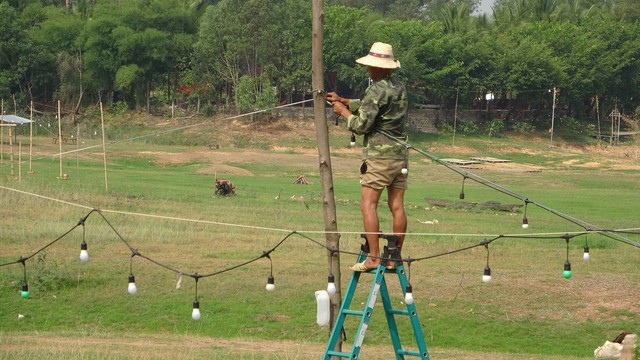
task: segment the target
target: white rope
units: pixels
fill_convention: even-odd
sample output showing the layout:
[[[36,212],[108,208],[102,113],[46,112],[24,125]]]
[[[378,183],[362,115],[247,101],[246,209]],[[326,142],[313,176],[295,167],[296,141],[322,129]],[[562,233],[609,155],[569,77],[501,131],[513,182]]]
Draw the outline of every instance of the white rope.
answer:
[[[313,230],[297,230],[278,228],[232,223],[195,219],[171,216],[142,213],[122,211],[109,209],[97,209],[103,213],[109,213],[125,215],[195,223],[231,227],[246,229],[286,233],[296,232],[306,234],[335,234],[344,235],[379,234],[379,233],[356,231],[335,231]],[[498,236],[505,237],[517,237],[522,238],[548,236],[556,236],[580,234],[586,233],[584,231],[577,231],[575,232],[563,232],[504,234],[455,233],[398,233],[393,235],[419,236],[426,237],[472,237],[493,238]],[[7,187],[0,185],[0,189],[59,203],[84,209],[92,210],[97,208],[66,201],[34,193]],[[622,230],[626,231],[639,231],[640,228],[631,228]]]

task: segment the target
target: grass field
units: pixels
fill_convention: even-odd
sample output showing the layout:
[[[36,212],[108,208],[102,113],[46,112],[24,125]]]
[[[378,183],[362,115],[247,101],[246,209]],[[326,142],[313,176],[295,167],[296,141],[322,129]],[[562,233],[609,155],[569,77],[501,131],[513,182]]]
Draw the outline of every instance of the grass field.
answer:
[[[261,135],[254,132],[258,125],[239,120],[230,125],[211,120],[211,124],[180,132],[125,142],[126,136],[107,147],[107,182],[99,139],[83,139],[76,145],[64,145],[62,163],[56,155],[59,149],[47,136],[35,139],[31,174],[25,148],[21,149],[23,163],[11,170],[7,148],[0,166],[0,264],[31,255],[53,241],[56,242],[24,263],[0,267],[0,358],[55,359],[304,359],[321,358],[329,330],[316,326],[314,292],[327,286],[327,251],[310,239],[324,244],[323,211],[312,120],[263,123]],[[412,263],[410,275],[426,341],[433,359],[592,359],[594,349],[623,332],[639,332],[640,249],[619,240],[640,241],[637,233],[616,233],[613,237],[594,232],[565,241],[561,235],[585,230],[567,219],[578,219],[605,230],[639,228],[640,150],[631,142],[615,148],[597,143],[570,144],[559,139],[551,149],[547,139],[535,135],[495,138],[457,137],[453,147],[450,136],[412,134],[412,145],[442,158],[493,157],[512,160],[503,164],[476,164],[465,170],[531,200],[526,210],[530,229],[521,229],[524,207],[514,212],[475,208],[431,206],[425,198],[459,200],[464,176],[416,153],[411,153],[410,184],[406,200],[409,225],[404,257],[433,257]],[[341,251],[359,252],[361,226],[358,179],[359,149],[349,149],[347,132],[331,124],[332,165]],[[389,359],[393,350],[381,309],[377,309],[365,340],[362,359]],[[277,291],[267,292],[264,287],[271,268],[267,258],[197,281],[202,320],[190,320],[196,281],[185,275],[177,288],[179,273],[214,274],[259,257],[287,237],[271,254]],[[523,205],[523,201],[466,178],[464,182],[465,201],[483,203],[488,201]],[[503,234],[489,246],[492,283],[481,283],[487,252],[483,246],[445,256],[436,255],[475,245]],[[213,197],[214,179],[230,179],[236,186],[235,197]],[[342,283],[348,282],[348,267],[356,256],[341,255]],[[81,240],[86,240],[91,258],[86,264],[78,260]],[[380,210],[382,231],[390,229],[391,220],[382,200]],[[136,276],[138,295],[126,294],[129,272]],[[25,269],[31,292],[30,299],[19,298]],[[402,341],[411,349],[409,324],[400,321]],[[561,276],[568,250],[573,272],[571,280]],[[402,291],[390,281],[393,303],[400,305]],[[365,301],[368,285],[362,285],[353,305]],[[357,324],[346,324],[347,343],[352,342]],[[307,186],[292,183],[302,173],[312,182]],[[591,261],[582,261],[584,243],[590,247]],[[149,132],[185,125],[163,123]],[[131,247],[154,262],[132,255]],[[68,179],[59,181],[60,163]],[[220,148],[213,151],[207,144],[218,143]],[[77,223],[88,214],[84,228]],[[306,236],[288,235],[294,230]]]

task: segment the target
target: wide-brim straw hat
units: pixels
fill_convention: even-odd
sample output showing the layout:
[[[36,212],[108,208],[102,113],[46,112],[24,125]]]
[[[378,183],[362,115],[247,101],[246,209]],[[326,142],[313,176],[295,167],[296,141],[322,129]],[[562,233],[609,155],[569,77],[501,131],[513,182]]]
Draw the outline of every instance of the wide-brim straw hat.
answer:
[[[368,54],[365,56],[357,59],[356,62],[363,65],[381,68],[389,69],[393,69],[400,68],[400,62],[394,59],[392,45],[380,42],[375,42],[372,46]]]

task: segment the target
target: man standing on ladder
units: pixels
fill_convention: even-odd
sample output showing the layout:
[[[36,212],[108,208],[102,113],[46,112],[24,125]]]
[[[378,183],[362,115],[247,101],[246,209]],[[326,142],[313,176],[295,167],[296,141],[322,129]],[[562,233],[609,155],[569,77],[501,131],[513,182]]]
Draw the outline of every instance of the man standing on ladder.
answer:
[[[366,90],[363,99],[346,99],[333,92],[329,92],[326,98],[332,105],[334,112],[347,120],[347,129],[358,135],[363,135],[363,160],[360,170],[361,196],[361,209],[367,241],[370,249],[370,255],[366,260],[351,267],[354,271],[366,271],[377,268],[380,262],[379,236],[380,230],[377,208],[383,188],[387,189],[388,205],[393,217],[393,233],[399,234],[398,249],[402,246],[407,227],[407,219],[404,207],[404,196],[407,186],[408,148],[383,135],[383,132],[403,141],[407,142],[406,124],[408,105],[406,89],[402,83],[392,77],[393,70],[400,67],[400,62],[395,60],[391,45],[376,41],[367,55],[356,60],[357,63],[367,66],[371,84]]]

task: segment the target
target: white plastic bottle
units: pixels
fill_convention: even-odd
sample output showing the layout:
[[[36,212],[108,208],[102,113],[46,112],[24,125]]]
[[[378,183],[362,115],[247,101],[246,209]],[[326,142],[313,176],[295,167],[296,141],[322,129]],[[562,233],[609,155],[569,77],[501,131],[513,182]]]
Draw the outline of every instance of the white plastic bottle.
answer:
[[[317,303],[317,324],[322,327],[328,326],[330,319],[330,298],[328,292],[325,290],[320,290],[315,292],[315,296]]]

